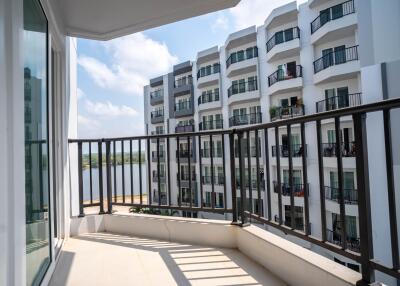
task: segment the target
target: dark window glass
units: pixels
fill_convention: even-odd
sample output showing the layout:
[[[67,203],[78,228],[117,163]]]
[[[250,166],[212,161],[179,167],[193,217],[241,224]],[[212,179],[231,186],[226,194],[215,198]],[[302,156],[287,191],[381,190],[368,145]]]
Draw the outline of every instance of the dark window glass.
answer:
[[[283,31],[279,31],[281,32],[277,32],[275,35],[275,40],[276,44],[279,44],[284,42],[284,35]]]
[[[293,40],[294,36],[293,35],[293,28],[291,28],[284,31],[285,38],[285,41],[289,41]]]

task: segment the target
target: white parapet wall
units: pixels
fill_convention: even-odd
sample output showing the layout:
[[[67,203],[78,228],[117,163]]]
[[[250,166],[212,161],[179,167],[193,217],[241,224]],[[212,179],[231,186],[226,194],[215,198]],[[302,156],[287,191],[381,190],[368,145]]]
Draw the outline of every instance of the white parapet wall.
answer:
[[[241,227],[232,225],[230,221],[210,220],[203,220],[186,218],[136,214],[115,214],[111,215],[92,215],[81,218],[72,218],[71,223],[71,237],[86,233],[101,232],[107,232],[137,236],[189,244],[237,249],[279,277],[290,285],[318,286],[322,283],[326,286],[347,285],[355,285],[361,278],[360,274],[350,269],[320,255],[271,233],[256,226]]]

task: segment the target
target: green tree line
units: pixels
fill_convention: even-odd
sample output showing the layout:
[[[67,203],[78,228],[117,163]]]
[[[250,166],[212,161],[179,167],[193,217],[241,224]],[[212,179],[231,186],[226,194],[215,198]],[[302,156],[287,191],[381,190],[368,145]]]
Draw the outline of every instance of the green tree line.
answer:
[[[111,154],[111,164],[114,164],[114,160],[116,163],[116,165],[122,165],[122,161],[125,164],[130,164],[130,154],[128,153],[124,153],[123,152],[124,156],[122,156],[122,153],[116,153],[115,158],[113,154]],[[139,157],[139,152],[135,151],[137,152],[132,152],[132,163],[134,164],[138,164],[140,160],[142,164],[145,162],[145,153],[143,152],[142,151]],[[92,168],[97,168],[99,165],[99,161],[98,154],[96,153],[92,153],[91,158]],[[83,154],[82,157],[83,169],[89,168],[90,159],[89,161],[89,154]],[[102,164],[105,165],[106,163],[106,156],[104,153],[102,156]]]

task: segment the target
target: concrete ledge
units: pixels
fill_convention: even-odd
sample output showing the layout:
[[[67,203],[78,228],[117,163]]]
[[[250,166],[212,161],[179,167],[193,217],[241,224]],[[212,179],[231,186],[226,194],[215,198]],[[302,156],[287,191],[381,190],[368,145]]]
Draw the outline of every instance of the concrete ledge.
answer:
[[[226,248],[236,248],[290,285],[318,286],[322,284],[326,286],[344,286],[355,285],[361,278],[360,274],[331,260],[256,226],[250,226],[242,228],[230,224],[230,221],[214,220],[205,220],[186,218],[136,214],[115,214],[111,215],[95,215],[71,219],[71,236],[76,236],[84,233],[97,232],[108,232],[156,239],[190,244]]]
[[[284,239],[267,231],[254,226],[250,226],[243,228],[238,228],[237,237],[238,248],[240,251],[259,263],[286,282],[290,285],[318,286],[322,285],[355,285],[361,278],[360,274],[331,260]]]

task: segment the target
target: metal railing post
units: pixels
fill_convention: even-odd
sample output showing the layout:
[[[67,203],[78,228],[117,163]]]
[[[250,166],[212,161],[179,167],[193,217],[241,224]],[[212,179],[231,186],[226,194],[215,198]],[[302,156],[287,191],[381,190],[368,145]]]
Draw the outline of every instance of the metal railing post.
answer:
[[[78,174],[79,194],[79,213],[78,217],[83,217],[85,216],[84,212],[83,199],[83,171],[82,152],[82,142],[78,142]]]
[[[357,283],[357,285],[367,285],[374,281],[374,271],[371,265],[370,261],[373,257],[372,227],[371,216],[370,192],[369,185],[368,157],[367,142],[366,119],[366,114],[360,114],[358,113],[353,115],[354,129],[356,148],[356,173],[358,190],[360,190],[358,199],[359,219],[360,241],[360,251],[361,257],[360,261],[361,267],[362,280]]]
[[[229,134],[229,142],[230,162],[231,181],[232,199],[232,224],[236,224],[238,223],[237,218],[237,203],[236,182],[235,162],[234,145],[234,133],[230,133],[232,134]]]
[[[246,206],[246,199],[245,178],[245,161],[244,154],[246,151],[246,147],[243,141],[243,132],[239,132],[238,135],[238,141],[239,161],[240,183],[240,207],[239,211],[241,220],[241,226],[245,225],[246,223],[246,218],[245,214]]]
[[[112,214],[112,191],[111,172],[111,144],[110,140],[105,142],[106,146],[106,176],[107,196],[107,212],[108,214]]]
[[[99,141],[98,144],[98,163],[99,181],[99,197],[100,209],[99,214],[104,214],[104,208],[103,189],[103,170],[102,150],[102,141]]]

